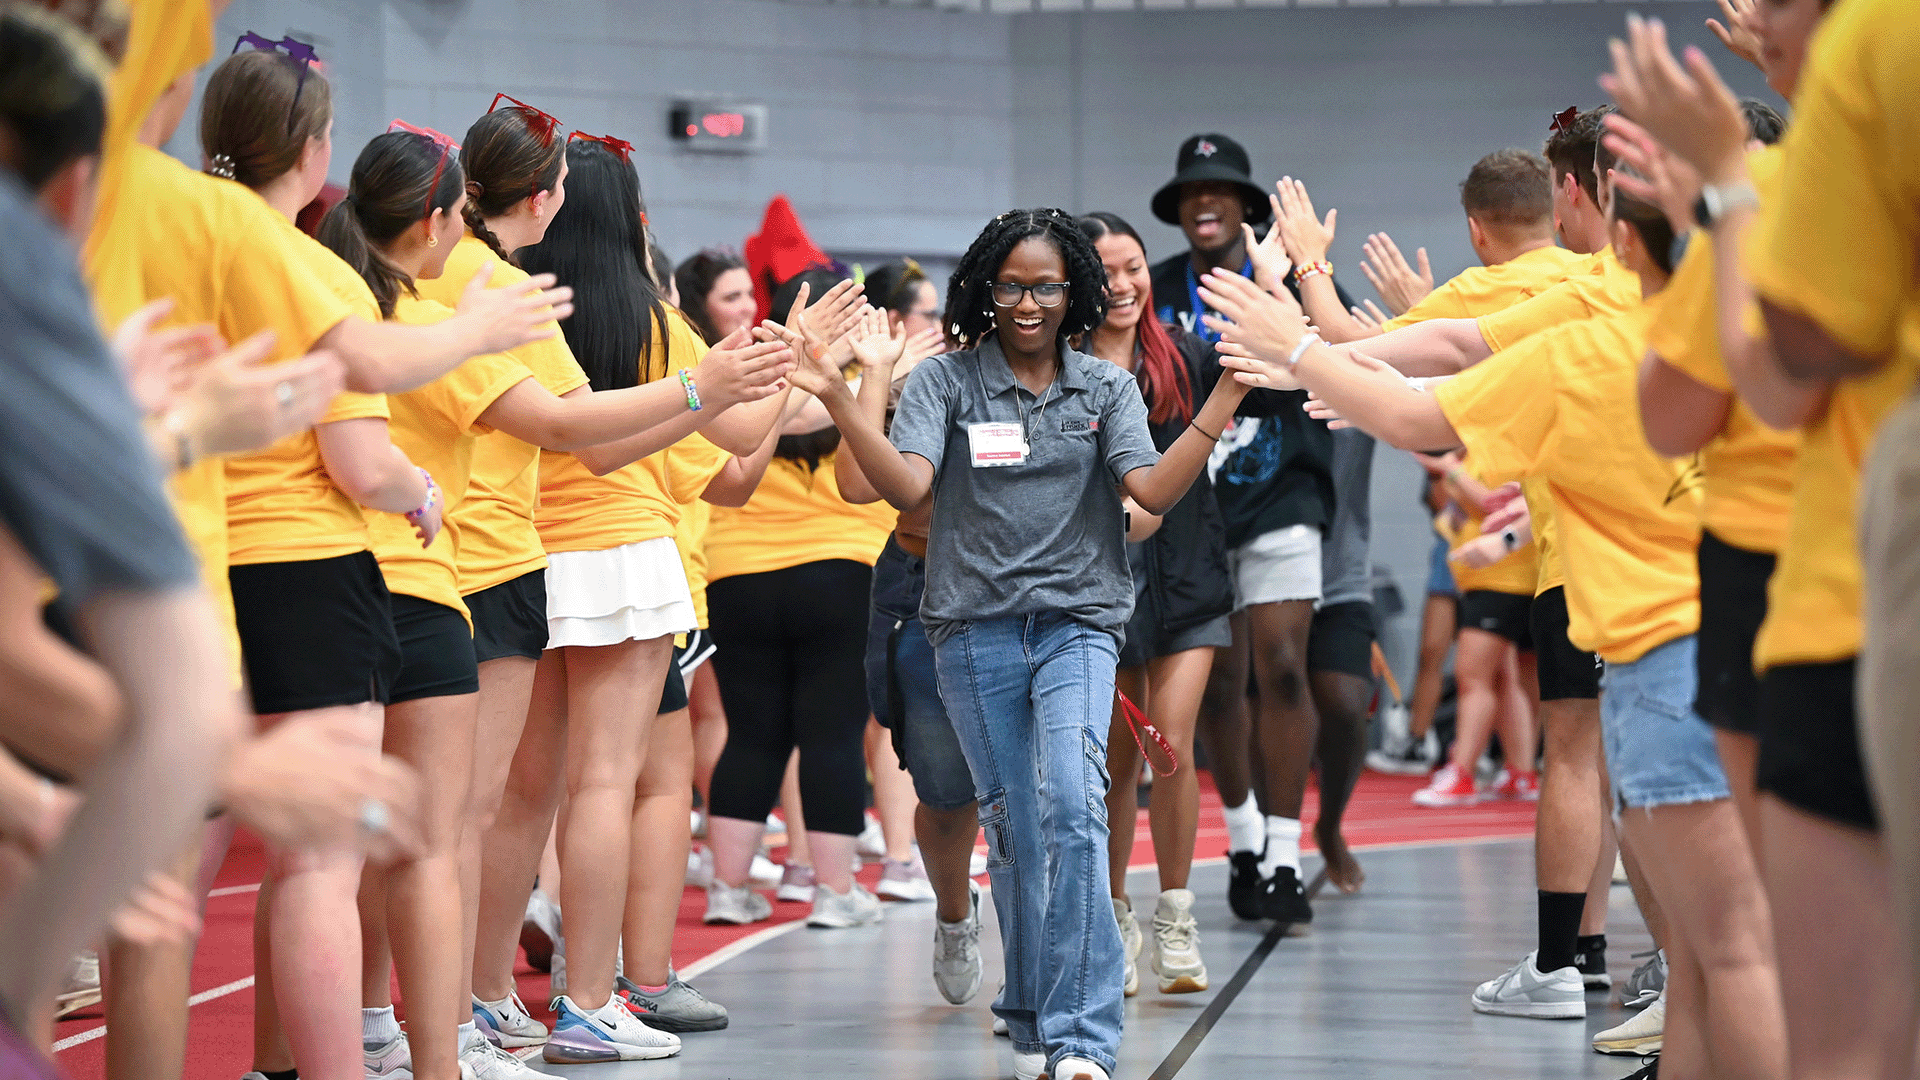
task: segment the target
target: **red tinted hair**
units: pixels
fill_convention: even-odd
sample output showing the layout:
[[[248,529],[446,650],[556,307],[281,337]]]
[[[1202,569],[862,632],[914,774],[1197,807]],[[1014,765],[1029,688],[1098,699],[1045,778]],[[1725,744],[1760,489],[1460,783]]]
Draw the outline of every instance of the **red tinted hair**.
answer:
[[[1159,321],[1150,288],[1139,298],[1142,314],[1136,328],[1142,360],[1138,380],[1149,407],[1149,420],[1156,425],[1176,420],[1189,424],[1195,415],[1193,393],[1185,363],[1166,326]]]

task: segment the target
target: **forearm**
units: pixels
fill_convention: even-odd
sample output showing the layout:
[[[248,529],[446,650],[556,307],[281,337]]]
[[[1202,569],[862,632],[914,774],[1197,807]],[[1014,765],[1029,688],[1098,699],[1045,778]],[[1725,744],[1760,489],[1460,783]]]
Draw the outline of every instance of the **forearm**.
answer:
[[[1317,274],[1300,283],[1302,306],[1323,339],[1331,343],[1351,342],[1372,336],[1372,331],[1355,319],[1341,302],[1331,275]]]
[[[6,942],[8,962],[0,972],[0,998],[16,1018],[55,991],[74,954],[100,938],[108,917],[149,873],[167,862],[204,819],[226,757],[242,728],[242,712],[230,683],[224,642],[207,596],[196,589],[154,593],[107,594],[89,600],[79,614],[80,625],[105,667],[112,672],[129,706],[121,736],[106,748],[84,785],[82,802],[61,839],[0,916],[0,942]]]
[[[1455,465],[1443,475],[1443,482],[1456,501],[1464,506],[1481,507],[1491,490],[1470,475],[1461,465]]]
[[[1150,468],[1133,470],[1123,478],[1124,491],[1144,510],[1153,515],[1163,515],[1186,493],[1205,466],[1225,428],[1234,421],[1234,414],[1245,394],[1244,387],[1227,377],[1217,385],[1186,430],[1163,453],[1159,462]]]
[[[776,429],[786,403],[785,394],[775,394],[757,401],[731,406],[713,417],[700,429],[703,435],[718,447],[738,456],[751,455],[770,431]]]
[[[1357,350],[1382,361],[1409,376],[1440,376],[1456,374],[1491,355],[1492,350],[1481,335],[1476,320],[1468,319],[1429,320],[1380,335],[1350,342]]]
[[[857,402],[861,415],[876,428],[884,431],[886,409],[892,382],[892,366],[888,365],[864,371],[857,396]],[[855,455],[847,454],[836,457],[836,477],[840,497],[849,503],[863,504],[877,501],[882,497],[867,479]]]
[[[411,325],[389,322],[371,322],[350,316],[324,334],[314,346],[335,350],[346,366],[348,390],[364,393],[397,393],[420,387],[442,376],[481,351],[480,338],[469,316],[456,316],[431,325]]]
[[[823,401],[841,431],[843,449],[850,450],[868,483],[892,506],[903,511],[919,506],[931,494],[931,476],[920,474],[890,442],[878,424],[873,422],[864,414],[852,393],[843,386],[830,392]]]
[[[1459,445],[1459,439],[1431,394],[1420,392],[1393,373],[1368,369],[1324,346],[1312,346],[1304,352],[1294,372],[1298,380],[1349,423],[1399,449],[1418,451],[1450,449]]]
[[[10,646],[0,664],[0,700],[7,702],[6,744],[41,766],[68,777],[84,776],[118,730],[122,708],[119,696],[105,671],[40,626],[22,627],[9,635]]]
[[[397,514],[411,513],[423,505],[427,497],[426,483],[420,472],[399,448],[389,443],[372,451],[370,460],[363,463],[353,471],[351,486],[343,485],[348,495],[357,503],[366,508]]]
[[[557,398],[537,387],[530,378],[511,391],[480,417],[482,421],[519,439],[553,451],[574,451],[641,435],[660,425],[691,415],[685,391],[677,379],[658,381],[618,390],[593,392]]]
[[[746,457],[734,456],[702,492],[702,499],[714,505],[732,507],[745,506],[763,478],[778,445],[780,433],[777,427],[768,433],[754,453]],[[795,399],[813,400],[810,395],[793,395]],[[851,454],[841,457],[841,464],[851,458]]]

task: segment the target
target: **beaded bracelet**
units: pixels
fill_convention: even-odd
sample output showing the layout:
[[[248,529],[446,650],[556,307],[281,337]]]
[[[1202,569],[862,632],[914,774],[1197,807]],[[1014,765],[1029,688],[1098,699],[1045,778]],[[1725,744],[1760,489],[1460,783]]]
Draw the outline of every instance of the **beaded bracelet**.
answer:
[[[417,526],[422,518],[430,512],[438,503],[441,497],[440,489],[430,473],[423,468],[416,467],[426,485],[427,491],[426,497],[420,507],[403,515],[408,522]]]
[[[1297,267],[1294,272],[1295,282],[1301,283],[1314,276],[1323,275],[1332,276],[1333,268],[1330,262],[1322,260],[1315,262],[1306,263]]]
[[[703,406],[689,369],[683,368],[678,371],[679,379],[684,389],[689,410],[697,412],[701,410]]]

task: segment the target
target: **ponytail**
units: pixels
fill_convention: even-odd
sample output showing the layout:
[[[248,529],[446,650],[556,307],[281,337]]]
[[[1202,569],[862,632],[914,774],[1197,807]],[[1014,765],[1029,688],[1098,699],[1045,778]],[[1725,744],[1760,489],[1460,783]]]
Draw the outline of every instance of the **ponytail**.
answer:
[[[412,279],[377,250],[369,239],[355,208],[355,202],[351,194],[327,211],[316,232],[316,238],[355,270],[366,282],[377,300],[383,318],[392,318],[401,291],[417,296]]]
[[[471,178],[466,181],[465,187],[467,198],[462,211],[464,221],[469,231],[488,246],[497,257],[511,265],[518,265],[512,254],[505,250],[504,245],[485,223],[485,217],[480,208],[484,193],[483,184]]]
[[[465,182],[459,163],[434,137],[414,131],[396,130],[377,136],[368,143],[354,163],[346,197],[325,214],[316,237],[359,273],[378,300],[383,317],[391,317],[400,294],[417,295],[411,277],[388,259],[383,250],[434,209],[449,212]]]
[[[518,261],[485,224],[486,217],[505,215],[522,201],[556,187],[566,158],[567,144],[557,137],[548,117],[516,104],[496,108],[471,125],[460,148],[460,162],[468,178],[464,219],[469,229],[503,260],[517,267]]]

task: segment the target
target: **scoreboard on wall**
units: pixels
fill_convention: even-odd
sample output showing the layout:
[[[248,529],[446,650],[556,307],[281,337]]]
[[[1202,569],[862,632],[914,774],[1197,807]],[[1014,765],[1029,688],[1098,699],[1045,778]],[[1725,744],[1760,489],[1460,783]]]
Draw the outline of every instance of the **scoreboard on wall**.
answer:
[[[714,99],[675,99],[669,107],[668,134],[674,141],[690,150],[716,152],[750,152],[765,147],[768,109],[762,104],[725,101]]]

